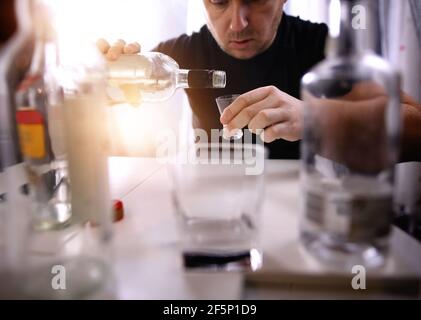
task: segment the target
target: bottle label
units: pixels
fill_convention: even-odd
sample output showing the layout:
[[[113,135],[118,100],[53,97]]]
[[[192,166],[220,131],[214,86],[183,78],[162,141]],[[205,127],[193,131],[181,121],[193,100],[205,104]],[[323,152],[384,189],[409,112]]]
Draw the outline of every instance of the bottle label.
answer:
[[[16,117],[21,151],[24,157],[32,159],[40,160],[45,158],[46,154],[45,135],[45,128],[44,121],[43,117],[41,113],[35,110],[20,110],[16,112]]]
[[[324,220],[323,217],[323,212],[325,211],[323,198],[322,196],[318,194],[313,192],[307,191],[305,194],[305,206],[306,218],[310,221],[318,225],[323,225]]]
[[[188,74],[188,84],[189,88],[212,88],[213,86],[213,73],[212,71],[204,70],[190,70]]]
[[[305,216],[307,220],[317,225],[323,230],[328,233],[344,236],[348,241],[359,242],[385,236],[389,234],[393,217],[392,204],[392,196],[385,195],[384,197],[354,196],[347,197],[312,191],[307,190],[305,198]]]

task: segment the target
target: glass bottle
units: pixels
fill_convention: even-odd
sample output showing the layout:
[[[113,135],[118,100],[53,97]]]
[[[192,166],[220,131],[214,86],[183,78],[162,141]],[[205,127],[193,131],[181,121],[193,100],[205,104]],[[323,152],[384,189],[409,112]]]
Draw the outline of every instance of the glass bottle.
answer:
[[[372,49],[376,39],[376,23],[378,19],[370,1],[340,0],[340,25],[338,29],[331,27],[331,36],[327,58],[302,78],[302,97],[305,104],[301,180],[304,197],[303,211],[300,227],[301,240],[309,251],[323,261],[347,268],[356,264],[361,264],[368,267],[381,265],[387,256],[388,244],[393,216],[392,196],[393,192],[393,169],[397,159],[401,124],[400,105],[399,76],[383,59],[376,55]]]
[[[61,29],[57,27],[58,50],[52,50],[56,52],[44,60],[46,66],[59,63],[57,68],[49,68],[43,77],[47,87],[48,104],[46,113],[38,112],[49,122],[44,122],[44,132],[49,134],[50,139],[44,140],[45,159],[30,160],[29,166],[48,166],[57,156],[67,172],[69,199],[72,214],[70,227],[55,230],[39,230],[32,228],[28,233],[28,241],[25,259],[25,269],[21,281],[25,298],[58,299],[94,299],[108,294],[108,290],[112,289],[113,281],[111,264],[112,218],[108,176],[107,139],[108,131],[107,108],[105,88],[106,78],[104,61],[94,46],[86,43],[78,37],[69,38]],[[50,3],[43,0],[35,0],[37,4],[37,14],[50,16]],[[54,15],[51,19],[42,19],[42,23],[55,27],[57,22]],[[41,149],[37,144],[38,148],[28,149],[35,154]],[[39,118],[33,117],[32,122],[39,126]],[[49,107],[55,107],[54,113],[48,111]],[[31,180],[31,171],[27,170]]]
[[[402,163],[396,166],[396,187],[394,196],[396,217],[395,218],[395,224],[418,239],[421,239],[421,164],[417,162],[405,162],[407,163]]]
[[[33,217],[33,225],[35,229],[44,230],[62,228],[69,224],[71,216],[69,185],[62,127],[61,91],[54,76],[58,67],[58,50],[53,26],[46,10],[42,10],[38,2],[34,2],[38,5],[35,9],[34,22],[36,42],[30,69],[16,91],[16,119],[21,151],[29,179],[30,189],[29,187],[30,197],[34,200]]]
[[[16,164],[22,160],[20,155],[18,138],[14,119],[15,103],[15,93],[17,87],[27,71],[30,65],[33,48],[33,39],[31,7],[31,2],[28,0],[15,0],[15,11],[17,22],[17,30],[0,50],[0,147],[4,156],[0,164],[0,168]]]
[[[8,299],[21,298],[20,272],[23,267],[22,258],[24,254],[26,239],[27,221],[25,213],[22,209],[22,186],[25,182],[21,180],[22,175],[20,166],[21,158],[14,117],[15,105],[15,93],[16,89],[29,67],[33,50],[34,35],[32,29],[33,18],[31,0],[14,0],[14,11],[17,21],[17,28],[14,33],[0,49],[0,284],[0,299]]]
[[[168,56],[161,53],[150,52],[143,54],[127,54],[120,56],[117,61],[107,61],[109,84],[107,90],[108,96],[112,103],[128,102],[132,104],[138,104],[142,101],[149,102],[157,102],[164,101],[171,97],[178,88],[224,88],[226,84],[226,75],[224,71],[208,70],[188,70],[180,69],[176,61]]]

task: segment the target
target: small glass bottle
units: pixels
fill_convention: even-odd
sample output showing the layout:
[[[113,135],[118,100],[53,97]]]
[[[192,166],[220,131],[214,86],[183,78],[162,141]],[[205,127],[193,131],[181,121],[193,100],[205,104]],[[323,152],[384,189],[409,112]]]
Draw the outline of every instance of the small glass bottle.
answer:
[[[176,61],[168,56],[161,53],[150,52],[143,54],[127,54],[120,56],[117,61],[107,61],[109,84],[107,90],[108,96],[112,103],[117,103],[128,102],[132,104],[138,104],[143,101],[148,102],[159,102],[164,101],[170,98],[178,88],[224,88],[226,84],[226,75],[224,71],[208,70],[188,70],[180,69]]]
[[[331,36],[327,59],[318,65],[302,78],[302,95],[305,105],[301,179],[304,196],[303,213],[300,225],[300,233],[302,241],[310,252],[323,261],[347,268],[356,264],[361,264],[368,267],[380,265],[385,261],[393,216],[393,170],[398,154],[398,144],[401,126],[399,76],[383,59],[376,55],[372,49],[374,44],[377,18],[371,1],[341,0],[340,5],[341,22],[338,34],[334,34],[335,28],[331,27]]]
[[[16,93],[16,119],[21,151],[29,179],[30,189],[29,187],[30,197],[34,200],[33,217],[33,225],[35,229],[44,230],[61,228],[69,224],[71,216],[69,185],[62,127],[61,90],[57,84],[57,80],[54,76],[58,67],[58,51],[54,29],[46,11],[42,10],[37,1],[35,6],[34,23],[36,39],[34,53],[29,71],[19,86]]]

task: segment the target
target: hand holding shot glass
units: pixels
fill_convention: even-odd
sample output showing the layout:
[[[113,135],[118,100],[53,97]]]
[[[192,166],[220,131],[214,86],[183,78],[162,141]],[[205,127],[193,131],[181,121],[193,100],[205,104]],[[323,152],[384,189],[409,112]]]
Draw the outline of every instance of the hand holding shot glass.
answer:
[[[234,102],[240,95],[239,94],[235,94],[233,95],[227,95],[218,97],[216,100],[217,105],[221,115],[223,114],[224,110]],[[223,125],[223,138],[227,140],[238,140],[242,138],[243,136],[243,132],[240,128],[232,130],[229,130],[227,125]]]

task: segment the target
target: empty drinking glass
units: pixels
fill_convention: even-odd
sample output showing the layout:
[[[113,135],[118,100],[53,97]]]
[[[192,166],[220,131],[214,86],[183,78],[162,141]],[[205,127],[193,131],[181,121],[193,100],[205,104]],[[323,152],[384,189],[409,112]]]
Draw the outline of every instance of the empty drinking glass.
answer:
[[[262,202],[265,153],[264,146],[258,145],[237,143],[227,144],[197,144],[188,149],[188,158],[185,152],[179,152],[175,162],[170,167],[170,172],[173,182],[173,199],[179,224],[184,262],[185,267],[225,270],[255,270],[261,267],[262,259],[258,244],[258,236],[260,215],[259,213]]]
[[[218,97],[216,100],[217,105],[221,115],[227,107],[233,103],[240,95],[239,94],[236,94],[232,95],[227,95]],[[243,136],[243,131],[240,129],[229,130],[227,126],[228,125],[224,125],[223,130],[223,138],[227,140],[237,140],[242,138]]]

